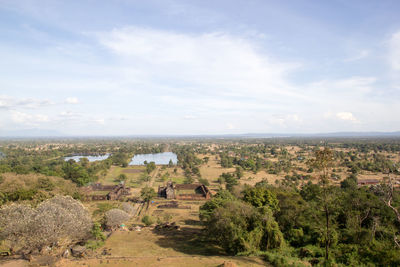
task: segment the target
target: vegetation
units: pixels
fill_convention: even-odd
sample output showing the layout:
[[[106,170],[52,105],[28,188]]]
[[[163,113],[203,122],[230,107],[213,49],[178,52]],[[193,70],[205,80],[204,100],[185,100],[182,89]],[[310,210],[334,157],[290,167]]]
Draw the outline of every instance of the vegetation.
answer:
[[[154,236],[159,245],[181,233],[185,238],[179,248],[186,253],[196,253],[196,242],[204,249],[202,253],[218,254],[222,250],[231,255],[253,256],[264,259],[274,266],[308,266],[312,265],[329,266],[400,266],[400,196],[399,192],[400,176],[400,139],[337,139],[327,140],[309,139],[297,140],[293,139],[195,140],[133,140],[120,140],[54,140],[50,141],[0,140],[0,149],[5,154],[0,159],[0,240],[14,254],[24,254],[50,248],[54,250],[79,243],[95,251],[106,242],[101,228],[114,229],[127,222],[144,224],[163,223],[179,223],[186,226],[168,236],[161,232]],[[181,183],[200,183],[206,185],[213,194],[211,200],[199,202],[195,209],[188,209],[184,218],[177,216],[185,209],[172,209],[165,212],[150,204],[157,194],[155,189],[170,180]],[[107,185],[122,183],[134,187],[129,198],[142,198],[146,204],[145,216],[138,216],[141,212],[140,204],[107,200],[96,202],[87,201],[87,184],[106,181]],[[150,162],[144,166],[128,167],[129,160],[134,154],[163,152],[167,149],[177,153],[179,163],[162,166],[155,173],[156,163]],[[77,154],[96,155],[111,154],[108,159],[92,163],[84,159],[77,162],[73,160],[64,161],[64,157]],[[84,206],[88,208],[97,222],[92,223],[91,215]],[[177,239],[168,246],[176,246]],[[199,219],[195,220],[199,206]]]

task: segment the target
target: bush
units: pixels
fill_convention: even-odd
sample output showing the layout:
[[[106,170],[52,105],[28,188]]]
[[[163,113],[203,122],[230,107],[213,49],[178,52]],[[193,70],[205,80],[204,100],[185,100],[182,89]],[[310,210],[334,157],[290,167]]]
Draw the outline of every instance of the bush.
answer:
[[[146,215],[142,218],[142,222],[147,226],[149,226],[154,223],[154,222],[153,218],[147,215]]]
[[[206,186],[209,186],[209,181],[207,179],[203,178],[198,178],[198,181],[202,184]]]
[[[92,236],[96,239],[94,240],[101,241],[105,241],[106,237],[103,233],[101,227],[100,223],[96,222],[95,224],[94,222],[91,232]]]
[[[95,250],[100,247],[104,245],[104,242],[102,241],[94,240],[90,240],[85,244],[86,248],[91,250]]]

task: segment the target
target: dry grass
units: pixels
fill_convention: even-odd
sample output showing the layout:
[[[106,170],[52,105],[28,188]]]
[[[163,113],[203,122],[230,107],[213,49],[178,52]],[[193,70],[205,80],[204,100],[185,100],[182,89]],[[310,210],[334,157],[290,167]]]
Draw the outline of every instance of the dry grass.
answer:
[[[212,267],[221,266],[226,262],[232,262],[240,267],[243,266],[253,267],[260,266],[268,266],[261,259],[253,257],[240,257],[214,256],[210,257],[198,256],[169,256],[165,257],[161,256],[152,256],[148,257],[128,257],[117,259],[113,258],[95,259],[90,259],[83,261],[78,261],[62,260],[55,266],[62,267],[80,267],[84,266],[99,267],[121,267],[142,266],[157,267],[161,266],[168,267],[185,267],[189,266],[194,267]]]
[[[151,227],[142,228],[142,231],[118,231],[111,235],[103,247],[97,250],[94,256],[99,258],[84,259],[79,261],[65,260],[60,261],[57,266],[69,267],[82,266],[174,266],[217,266],[229,261],[234,263],[238,266],[265,266],[265,263],[258,257],[232,257],[225,255],[223,251],[218,247],[208,242],[202,231],[198,216],[198,210],[203,201],[179,201],[179,205],[190,206],[192,209],[158,209],[157,206],[169,201],[160,199],[155,199],[156,203],[152,204],[148,210],[144,210],[139,218],[133,219],[128,225],[140,223],[140,218],[147,214],[154,218],[158,217],[162,220],[166,215],[170,215],[171,220],[181,227],[179,230],[173,229],[161,230],[157,230]],[[111,256],[104,256],[100,255],[104,248],[111,248]]]

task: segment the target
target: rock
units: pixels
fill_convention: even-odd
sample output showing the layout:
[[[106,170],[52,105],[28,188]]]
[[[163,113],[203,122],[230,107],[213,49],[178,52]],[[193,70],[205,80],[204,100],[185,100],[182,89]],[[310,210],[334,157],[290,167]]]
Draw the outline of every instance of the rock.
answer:
[[[74,246],[71,250],[73,256],[76,257],[82,257],[84,254],[86,250],[86,247],[78,245]]]

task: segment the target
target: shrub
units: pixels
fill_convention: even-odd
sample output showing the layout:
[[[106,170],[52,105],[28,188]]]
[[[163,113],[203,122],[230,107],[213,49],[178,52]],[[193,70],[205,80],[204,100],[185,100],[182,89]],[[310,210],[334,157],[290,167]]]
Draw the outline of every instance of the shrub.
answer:
[[[95,239],[96,240],[104,241],[106,238],[106,237],[103,233],[101,229],[101,227],[100,223],[96,222],[95,224],[94,222],[91,232],[92,235]]]
[[[147,226],[149,226],[154,223],[154,222],[153,218],[147,215],[146,215],[142,218],[142,222]]]
[[[198,179],[200,183],[205,185],[208,186],[209,186],[209,181],[207,179],[203,178],[198,178]]]

